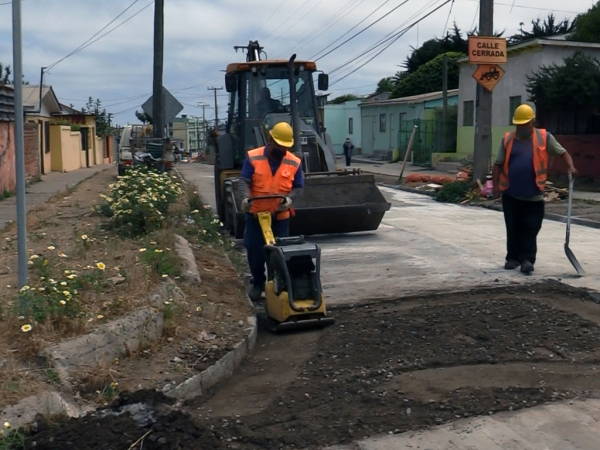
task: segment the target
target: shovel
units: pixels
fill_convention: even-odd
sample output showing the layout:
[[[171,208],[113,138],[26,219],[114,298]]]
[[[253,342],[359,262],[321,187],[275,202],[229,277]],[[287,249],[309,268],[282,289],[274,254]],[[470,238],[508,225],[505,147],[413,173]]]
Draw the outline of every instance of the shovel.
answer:
[[[566,236],[566,240],[564,245],[564,249],[567,257],[577,272],[580,277],[585,276],[585,272],[575,256],[569,247],[572,205],[573,189],[573,177],[571,172],[569,170],[569,189],[568,206],[567,219]]]

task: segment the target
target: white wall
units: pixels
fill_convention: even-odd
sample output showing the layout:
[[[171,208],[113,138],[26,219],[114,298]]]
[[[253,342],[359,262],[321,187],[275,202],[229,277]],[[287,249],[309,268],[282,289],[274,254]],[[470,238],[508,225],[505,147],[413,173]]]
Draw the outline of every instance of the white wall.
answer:
[[[350,137],[356,148],[361,147],[361,113],[359,105],[359,99],[354,101],[349,101],[339,105],[325,105],[324,116],[326,130],[332,140],[336,154],[343,154],[343,144],[346,138]],[[351,117],[353,121],[353,133],[349,134],[349,121]]]

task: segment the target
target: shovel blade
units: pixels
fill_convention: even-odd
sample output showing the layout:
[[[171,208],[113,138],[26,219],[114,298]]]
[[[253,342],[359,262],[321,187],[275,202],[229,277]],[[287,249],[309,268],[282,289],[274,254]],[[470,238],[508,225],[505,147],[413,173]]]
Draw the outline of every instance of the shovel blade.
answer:
[[[576,270],[578,275],[581,277],[585,276],[585,272],[584,270],[571,250],[566,243],[565,243],[564,247],[566,255],[569,260],[573,266]]]

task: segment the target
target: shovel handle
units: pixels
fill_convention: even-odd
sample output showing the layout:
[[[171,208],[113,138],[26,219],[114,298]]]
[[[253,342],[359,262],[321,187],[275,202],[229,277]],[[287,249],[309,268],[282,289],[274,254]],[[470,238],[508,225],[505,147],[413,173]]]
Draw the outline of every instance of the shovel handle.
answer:
[[[568,173],[569,183],[568,208],[567,215],[566,240],[566,245],[569,245],[570,233],[571,218],[572,210],[573,185],[574,184],[573,180],[573,176],[570,169]]]

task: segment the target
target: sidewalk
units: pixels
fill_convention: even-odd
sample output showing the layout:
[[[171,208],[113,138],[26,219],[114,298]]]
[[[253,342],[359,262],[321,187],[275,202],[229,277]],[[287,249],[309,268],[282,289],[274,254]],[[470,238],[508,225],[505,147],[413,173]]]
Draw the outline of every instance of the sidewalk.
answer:
[[[363,172],[381,175],[398,177],[402,169],[403,162],[390,163],[383,161],[379,161],[371,160],[367,158],[353,157],[350,169],[351,168],[359,168]],[[412,165],[411,163],[407,163],[404,172],[403,177],[413,172],[427,172],[425,173],[432,176],[437,175],[455,175],[457,172],[449,173],[451,172],[438,171],[421,166]],[[345,167],[345,161],[343,157],[336,156],[336,161],[339,167]]]
[[[63,191],[100,172],[115,167],[113,164],[95,166],[91,168],[86,168],[67,173],[53,172],[42,176],[41,181],[33,184],[26,189],[26,207],[28,212],[41,203],[45,202],[57,193]],[[10,222],[16,220],[16,195],[7,199],[0,201],[0,229]]]

